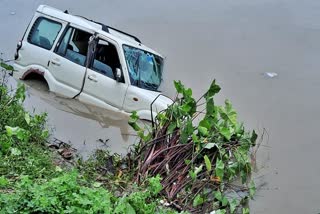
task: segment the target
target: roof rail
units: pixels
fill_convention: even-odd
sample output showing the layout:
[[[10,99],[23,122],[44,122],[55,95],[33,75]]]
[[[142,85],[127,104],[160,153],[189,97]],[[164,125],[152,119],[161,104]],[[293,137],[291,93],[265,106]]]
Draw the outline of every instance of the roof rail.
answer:
[[[87,20],[97,24],[102,25],[102,30],[106,32],[110,33],[109,30],[110,29],[114,30],[115,31],[125,35],[134,39],[136,42],[141,43],[142,43],[140,39],[133,35],[120,30],[110,26],[108,26],[102,23],[92,20],[89,19],[85,17],[78,15],[74,15],[76,16]]]

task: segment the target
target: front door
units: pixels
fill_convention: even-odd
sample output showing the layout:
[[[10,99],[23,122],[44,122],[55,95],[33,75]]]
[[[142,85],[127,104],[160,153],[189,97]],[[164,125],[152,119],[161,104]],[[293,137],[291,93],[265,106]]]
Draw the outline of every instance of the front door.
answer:
[[[89,39],[92,34],[86,31],[70,26],[65,30],[65,32],[51,57],[50,61],[49,70],[56,82],[54,91],[59,94],[71,98],[79,93],[83,84],[83,81],[85,73],[87,56],[88,45]]]
[[[117,47],[115,42],[108,41],[104,39],[99,39],[96,48],[95,55],[90,67],[88,68],[85,82],[83,90],[79,97],[79,100],[87,103],[91,103],[99,106],[105,108],[118,109],[122,109],[123,104],[125,95],[127,88],[127,84],[125,84],[123,79],[117,82],[115,77],[116,69],[122,68],[118,53]]]

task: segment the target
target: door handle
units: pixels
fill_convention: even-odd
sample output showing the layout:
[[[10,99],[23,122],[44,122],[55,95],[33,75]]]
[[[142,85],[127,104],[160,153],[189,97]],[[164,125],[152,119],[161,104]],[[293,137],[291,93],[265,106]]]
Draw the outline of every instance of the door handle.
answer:
[[[93,75],[88,75],[88,79],[94,82],[97,82],[97,78]]]
[[[51,60],[51,62],[53,65],[60,66],[60,62],[59,62],[55,60]]]

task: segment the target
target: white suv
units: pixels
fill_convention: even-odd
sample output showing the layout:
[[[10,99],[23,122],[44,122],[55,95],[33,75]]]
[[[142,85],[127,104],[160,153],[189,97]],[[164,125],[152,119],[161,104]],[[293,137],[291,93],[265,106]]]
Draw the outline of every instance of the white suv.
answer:
[[[162,95],[158,90],[162,80],[163,58],[160,54],[142,44],[139,39],[134,36],[103,24],[82,17],[70,15],[67,11],[63,12],[57,9],[40,4],[21,41],[18,43],[14,66],[17,71],[13,73],[17,79],[25,79],[31,74],[42,75],[48,84],[49,90],[65,97],[78,99],[83,102],[112,110],[129,112],[136,111],[141,119],[151,119],[151,103],[153,116],[172,103],[171,99]]]

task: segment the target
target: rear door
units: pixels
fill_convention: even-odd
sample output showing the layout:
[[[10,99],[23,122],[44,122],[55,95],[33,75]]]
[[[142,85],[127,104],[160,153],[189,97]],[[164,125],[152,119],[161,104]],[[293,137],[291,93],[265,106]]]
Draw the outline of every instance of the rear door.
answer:
[[[56,82],[56,87],[54,91],[59,94],[72,98],[80,92],[82,86],[85,73],[89,38],[93,33],[82,29],[78,27],[68,26],[65,30],[63,36],[62,36],[50,58],[49,70]]]
[[[116,43],[108,39],[103,39],[99,38],[96,48],[95,55],[90,67],[88,69],[84,87],[79,99],[84,102],[88,103],[92,103],[101,107],[114,109],[112,108],[122,109],[123,104],[126,91],[128,86],[123,79],[118,82],[115,78],[115,74],[117,68],[122,70],[123,67],[119,57],[119,49]]]
[[[19,66],[25,71],[29,69],[33,69],[38,70],[46,75],[48,67],[48,62],[57,41],[67,23],[61,20],[50,17],[37,13],[33,18],[29,27],[23,39],[21,48],[19,51],[19,56],[15,62]]]

